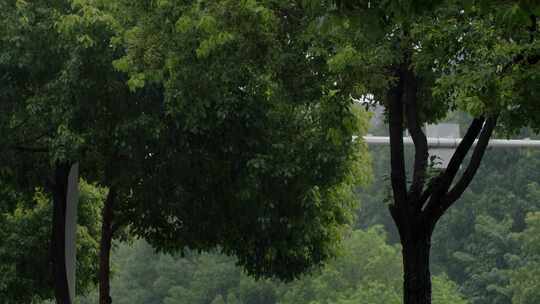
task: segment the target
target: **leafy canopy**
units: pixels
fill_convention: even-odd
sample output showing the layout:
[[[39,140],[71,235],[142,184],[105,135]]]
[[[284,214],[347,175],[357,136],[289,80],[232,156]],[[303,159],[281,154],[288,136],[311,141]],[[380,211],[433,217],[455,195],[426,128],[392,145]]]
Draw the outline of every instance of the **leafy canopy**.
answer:
[[[361,135],[365,132],[366,113],[355,109],[352,99],[333,90],[334,74],[328,70],[325,58],[309,52],[317,37],[306,29],[309,19],[302,8],[293,3],[270,1],[140,1],[135,4],[125,2],[117,11],[125,25],[114,40],[125,46],[126,55],[114,62],[116,68],[129,74],[128,85],[136,92],[152,86],[162,87],[164,94],[161,117],[156,125],[160,140],[150,148],[152,152],[143,160],[145,176],[133,186],[133,195],[128,212],[133,214],[133,231],[146,239],[154,246],[163,250],[190,248],[205,250],[217,246],[225,253],[237,255],[240,263],[252,274],[283,277],[289,279],[334,255],[343,228],[350,222],[355,200],[352,194],[353,187],[365,180],[368,172],[364,146],[352,137]]]

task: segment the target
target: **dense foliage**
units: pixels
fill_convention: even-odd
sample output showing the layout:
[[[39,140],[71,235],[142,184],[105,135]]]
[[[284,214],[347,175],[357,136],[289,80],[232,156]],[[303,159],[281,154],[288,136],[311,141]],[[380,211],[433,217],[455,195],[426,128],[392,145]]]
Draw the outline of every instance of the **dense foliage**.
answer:
[[[222,0],[218,1],[120,0],[0,1],[0,282],[0,293],[7,302],[32,302],[52,297],[47,239],[51,232],[51,175],[59,165],[81,162],[82,177],[93,184],[82,184],[78,288],[83,294],[95,280],[98,222],[103,219],[101,245],[104,266],[113,234],[120,225],[158,250],[185,253],[187,257],[153,255],[146,243],[138,242],[134,250],[123,246],[114,293],[119,301],[210,303],[400,303],[400,292],[429,304],[431,296],[429,258],[430,234],[441,216],[433,240],[434,303],[465,303],[462,294],[473,304],[534,303],[538,301],[539,170],[537,153],[487,152],[488,167],[478,170],[481,179],[471,184],[492,133],[507,135],[540,130],[538,101],[540,49],[538,29],[539,4],[531,0],[501,1],[466,0],[430,1],[330,1]],[[457,108],[473,116],[468,139],[449,170],[430,171],[422,124],[439,121]],[[352,190],[369,180],[367,149],[360,139],[367,129],[367,113],[356,106],[359,99],[385,105],[392,141],[391,159],[385,149],[376,150],[375,184],[359,196],[364,200],[355,232],[349,230],[357,200]],[[342,253],[316,273],[288,285],[263,280],[256,283],[232,264],[242,265],[249,275],[290,280]],[[414,171],[407,172],[401,138],[407,128],[415,142]],[[481,138],[463,175],[457,174],[476,136]],[[398,241],[402,242],[405,259],[405,288],[401,285]],[[107,187],[118,204],[103,205],[104,191]],[[390,203],[397,231],[381,202]],[[197,256],[193,251],[218,251],[236,258],[209,253]],[[385,226],[391,245],[387,244],[380,227]],[[461,201],[442,218],[447,209],[462,196]],[[382,173],[392,162],[390,177]],[[517,172],[509,179],[509,166]]]
[[[106,265],[107,241],[119,226],[129,227],[132,234],[142,237],[160,250],[211,249],[217,247],[225,253],[238,256],[239,262],[253,275],[292,279],[336,254],[343,231],[351,221],[355,203],[353,189],[369,177],[365,147],[359,139],[366,129],[366,113],[356,107],[351,99],[330,89],[332,82],[324,58],[305,56],[314,36],[304,35],[305,15],[300,8],[286,3],[219,1],[204,8],[195,3],[142,1],[135,4],[121,1],[10,1],[1,3],[0,71],[2,79],[0,91],[1,168],[16,193],[27,193],[38,187],[51,192],[51,177],[56,170],[80,161],[82,177],[109,189],[118,203],[104,205],[101,245],[101,262]],[[8,206],[2,212],[11,213],[16,206]],[[47,272],[47,263],[40,263],[43,273]],[[49,218],[42,216],[45,227]]]
[[[114,62],[115,67],[129,74],[128,84],[135,91],[151,86],[163,87],[162,118],[159,139],[150,157],[144,161],[144,178],[132,185],[133,194],[126,212],[131,215],[133,232],[146,239],[155,247],[166,250],[189,248],[204,250],[218,245],[224,253],[236,255],[251,274],[283,277],[288,279],[333,255],[344,225],[351,222],[351,208],[356,204],[351,190],[359,183],[363,183],[368,175],[365,147],[360,141],[350,139],[365,132],[365,112],[356,109],[351,99],[332,90],[333,74],[329,73],[324,56],[305,56],[316,37],[305,30],[309,19],[304,10],[293,3],[269,1],[225,1],[205,2],[141,1],[136,4],[122,2],[118,9],[125,25],[114,40],[124,45],[127,54]]]

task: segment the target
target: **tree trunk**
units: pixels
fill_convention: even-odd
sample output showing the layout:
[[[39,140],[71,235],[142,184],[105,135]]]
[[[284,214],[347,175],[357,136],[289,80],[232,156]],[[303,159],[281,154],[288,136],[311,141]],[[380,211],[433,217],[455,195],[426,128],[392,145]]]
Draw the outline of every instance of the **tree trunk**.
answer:
[[[112,303],[112,299],[110,295],[110,255],[114,230],[113,229],[114,210],[115,192],[114,188],[111,187],[104,204],[102,212],[102,226],[100,246],[100,256],[99,279],[99,304],[108,304]]]
[[[404,238],[402,241],[403,250],[402,248],[404,271],[404,304],[431,304],[431,292],[432,292],[429,260],[431,241],[431,233],[426,232],[419,235],[413,235],[408,238]]]
[[[53,211],[51,245],[51,257],[53,269],[54,285],[55,296],[57,304],[71,304],[68,285],[66,269],[65,242],[65,232],[67,200],[67,192],[69,172],[71,167],[70,163],[58,163],[55,167],[54,185],[52,185],[53,203]]]

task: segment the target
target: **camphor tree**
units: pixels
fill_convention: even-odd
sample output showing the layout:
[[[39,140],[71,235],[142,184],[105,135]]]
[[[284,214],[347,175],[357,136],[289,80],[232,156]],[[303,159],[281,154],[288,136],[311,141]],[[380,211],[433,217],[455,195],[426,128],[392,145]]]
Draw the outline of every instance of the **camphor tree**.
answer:
[[[132,179],[138,174],[144,174],[130,157],[134,149],[146,149],[145,143],[155,138],[154,126],[158,118],[159,104],[162,100],[156,90],[148,90],[135,94],[130,92],[122,74],[114,70],[112,62],[118,52],[110,42],[117,24],[107,12],[109,1],[13,1],[2,4],[2,49],[0,65],[2,79],[1,100],[2,108],[0,126],[3,135],[0,155],[3,164],[13,176],[2,175],[3,180],[9,178],[19,192],[33,192],[34,187],[44,187],[53,197],[53,210],[51,246],[51,257],[54,277],[53,284],[57,301],[61,303],[69,303],[64,265],[64,222],[66,183],[69,170],[74,162],[81,162],[81,176],[108,189],[102,212],[102,223],[99,260],[99,280],[104,298],[108,298],[109,257],[112,239],[115,231],[122,227],[122,217],[114,218],[114,209],[121,209]],[[47,262],[41,266],[40,272],[47,273],[49,266]],[[81,286],[95,281],[96,273]],[[24,262],[25,255],[21,254],[17,263]],[[36,281],[51,283],[36,276]],[[91,259],[90,264],[96,266],[96,261]],[[32,244],[37,247],[44,243]]]
[[[325,59],[305,57],[313,36],[302,37],[306,17],[298,6],[286,3],[221,1],[213,3],[177,3],[166,1],[142,1],[135,4],[122,2],[112,10],[116,20],[122,23],[114,42],[125,48],[126,55],[114,62],[115,67],[129,74],[128,84],[135,96],[156,93],[160,102],[142,112],[141,121],[146,136],[142,144],[125,135],[124,157],[135,169],[131,174],[124,206],[119,211],[134,234],[143,237],[160,250],[171,251],[187,249],[208,250],[217,247],[225,253],[237,256],[239,262],[252,275],[291,279],[334,255],[343,230],[351,218],[350,212],[356,203],[351,189],[367,177],[365,150],[360,141],[347,140],[364,132],[366,122],[362,112],[355,110],[351,98],[330,91]],[[106,292],[100,295],[101,304],[109,302]]]
[[[306,34],[305,28],[309,19],[302,7],[290,2],[270,1],[152,1],[124,2],[118,13],[124,25],[117,37],[126,48],[126,55],[114,63],[117,68],[129,74],[128,84],[136,91],[152,86],[164,87],[163,115],[160,119],[159,140],[150,144],[152,153],[139,157],[146,175],[132,185],[132,195],[125,211],[132,220],[132,231],[160,250],[182,250],[186,248],[205,250],[217,247],[224,253],[237,256],[239,264],[245,267],[250,274],[290,279],[333,256],[345,224],[349,223],[355,200],[351,189],[366,178],[366,150],[361,141],[350,139],[363,133],[366,121],[362,111],[355,109],[350,98],[332,89],[333,79],[327,68],[325,59],[319,56],[306,56],[315,36]]]
[[[322,13],[317,25],[321,32],[321,51],[327,43],[337,46],[329,61],[330,69],[342,76],[336,81],[336,87],[358,98],[373,96],[373,100],[385,106],[390,132],[392,201],[389,208],[399,232],[402,246],[404,273],[404,304],[431,303],[431,284],[429,261],[431,235],[439,219],[461,196],[474,177],[496,126],[505,134],[511,134],[523,127],[530,127],[537,131],[540,126],[540,109],[538,105],[540,44],[537,31],[539,6],[532,1],[333,1],[327,4],[308,0],[313,11]],[[448,112],[457,109],[466,111],[474,118],[446,168],[435,176],[428,176],[429,162],[427,139],[421,127],[426,123],[433,123],[443,118]],[[413,140],[415,149],[411,180],[407,181],[402,137],[406,128]],[[464,163],[471,150],[469,163]]]
[[[36,275],[36,279],[42,283],[54,282],[56,299],[67,299],[67,289],[60,287],[68,284],[65,274],[64,228],[65,199],[68,173],[73,156],[80,145],[80,138],[74,134],[70,120],[76,113],[73,105],[77,103],[77,98],[86,92],[74,83],[84,86],[79,77],[78,58],[66,51],[67,42],[61,38],[55,24],[59,21],[57,13],[69,9],[68,3],[63,1],[35,1],[31,3],[23,1],[6,1],[1,3],[1,38],[0,73],[2,80],[0,98],[2,109],[0,120],[2,136],[2,148],[0,152],[3,163],[10,173],[1,176],[10,180],[18,193],[34,193],[35,187],[43,187],[52,197],[53,202],[51,228],[51,232],[50,256],[43,260],[53,262],[40,265],[46,270],[51,266],[54,279],[45,281]],[[23,254],[17,264],[25,258]],[[42,270],[35,270],[37,275]]]

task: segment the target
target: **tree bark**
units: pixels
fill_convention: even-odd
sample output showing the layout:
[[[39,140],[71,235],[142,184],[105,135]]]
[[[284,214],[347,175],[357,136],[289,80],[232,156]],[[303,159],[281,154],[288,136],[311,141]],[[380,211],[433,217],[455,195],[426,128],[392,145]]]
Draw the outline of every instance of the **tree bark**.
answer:
[[[110,295],[110,255],[112,244],[112,240],[114,232],[113,226],[114,214],[114,204],[116,196],[114,187],[111,187],[104,204],[102,212],[102,226],[100,246],[99,284],[99,304],[108,304],[112,303],[112,299]]]
[[[429,259],[431,243],[431,233],[428,231],[419,231],[417,235],[412,235],[402,241],[402,248],[404,272],[404,304],[431,304],[431,295],[432,291]]]
[[[66,269],[65,242],[65,231],[67,199],[67,194],[68,180],[71,164],[67,163],[57,163],[55,167],[54,182],[52,186],[53,202],[53,219],[51,241],[51,258],[53,269],[53,276],[55,296],[57,304],[71,304],[68,285]]]

